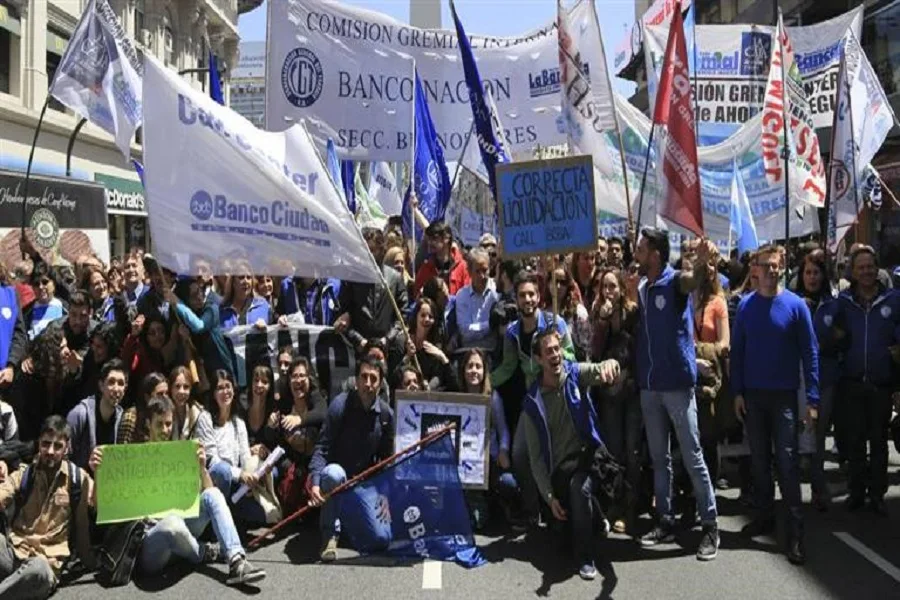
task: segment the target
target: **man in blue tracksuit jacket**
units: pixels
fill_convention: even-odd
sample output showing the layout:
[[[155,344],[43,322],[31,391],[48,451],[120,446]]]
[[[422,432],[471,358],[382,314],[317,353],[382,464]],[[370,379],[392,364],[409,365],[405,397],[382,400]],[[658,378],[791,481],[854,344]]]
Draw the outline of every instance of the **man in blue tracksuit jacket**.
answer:
[[[891,347],[900,344],[900,291],[884,288],[878,281],[878,269],[874,249],[863,245],[850,254],[851,288],[840,295],[837,301],[822,309],[829,309],[821,318],[827,335],[843,348],[843,364],[839,383],[840,421],[836,424],[844,430],[842,438],[848,445],[850,495],[846,504],[850,510],[858,510],[863,504],[868,493],[871,508],[877,513],[886,515],[883,497],[887,490],[888,444],[888,431],[891,412],[891,399],[900,400],[900,367],[892,360]],[[870,457],[867,465],[866,442],[870,444]]]
[[[716,501],[709,473],[700,447],[695,394],[696,370],[691,293],[706,275],[706,269],[693,270],[689,261],[685,261],[685,270],[677,271],[668,266],[669,242],[667,232],[648,228],[642,231],[635,256],[643,278],[639,285],[639,305],[640,317],[637,335],[637,378],[640,389],[641,404],[654,472],[654,490],[659,523],[653,530],[640,539],[643,546],[673,542],[674,513],[671,498],[672,470],[670,448],[670,432],[673,426],[680,446],[684,465],[691,479],[703,528],[703,536],[697,552],[697,559],[708,560],[715,558],[719,542]],[[704,265],[709,262],[710,250],[709,243],[705,241],[698,246],[696,261]]]
[[[814,429],[819,407],[818,345],[809,308],[803,299],[780,286],[784,265],[784,254],[779,247],[765,246],[757,254],[758,289],[744,298],[738,308],[731,340],[731,383],[737,417],[745,422],[750,448],[757,517],[742,529],[743,534],[752,538],[775,529],[774,488],[772,476],[772,451],[773,445],[783,501],[788,507],[787,557],[793,565],[805,562],[799,469],[798,432],[798,396],[801,363],[805,381],[806,409],[803,419],[807,427]]]

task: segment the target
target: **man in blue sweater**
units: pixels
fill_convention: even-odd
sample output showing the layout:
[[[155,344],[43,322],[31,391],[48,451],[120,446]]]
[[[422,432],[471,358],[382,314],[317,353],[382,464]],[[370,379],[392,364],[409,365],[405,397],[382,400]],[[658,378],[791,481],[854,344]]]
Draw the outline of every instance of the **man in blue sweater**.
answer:
[[[849,458],[849,495],[846,506],[852,511],[861,508],[868,494],[871,509],[878,515],[887,515],[883,497],[887,490],[888,447],[891,398],[900,399],[900,369],[894,362],[891,349],[900,343],[900,291],[885,288],[878,278],[878,267],[874,250],[867,246],[859,246],[850,255],[851,287],[840,295],[837,301],[823,307],[817,317],[824,325],[823,343],[833,343],[843,350],[843,362],[838,389],[843,408],[840,426],[844,428]],[[866,442],[870,445],[870,458],[867,462]]]
[[[771,470],[773,442],[782,496],[789,509],[789,523],[787,556],[792,564],[805,563],[798,450],[798,399],[800,365],[802,361],[808,409],[803,420],[807,427],[814,427],[819,403],[818,376],[818,346],[809,309],[803,299],[780,286],[784,269],[784,252],[776,246],[766,246],[757,251],[758,289],[743,299],[739,305],[732,334],[731,357],[731,380],[737,417],[745,422],[751,451],[751,461],[758,516],[741,531],[752,538],[773,531],[775,527],[774,504],[774,487]]]
[[[643,229],[635,256],[643,277],[638,288],[640,317],[637,335],[637,379],[640,389],[641,405],[654,472],[654,490],[659,521],[655,528],[639,540],[642,546],[674,542],[674,512],[672,504],[672,464],[670,450],[670,431],[674,428],[680,447],[684,466],[690,475],[704,532],[696,555],[699,560],[707,561],[716,558],[719,542],[716,501],[709,473],[700,447],[695,394],[696,361],[691,293],[706,276],[706,268],[693,271],[691,261],[685,261],[684,270],[677,271],[668,265],[670,247],[667,232],[656,229]],[[711,243],[704,239],[697,248],[696,257],[698,264],[708,264],[711,250]]]

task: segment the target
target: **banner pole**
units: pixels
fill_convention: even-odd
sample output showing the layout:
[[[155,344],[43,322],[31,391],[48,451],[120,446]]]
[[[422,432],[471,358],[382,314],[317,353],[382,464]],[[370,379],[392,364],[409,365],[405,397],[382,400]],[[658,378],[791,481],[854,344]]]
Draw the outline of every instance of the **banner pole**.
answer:
[[[651,151],[654,137],[655,125],[651,119],[651,128],[648,140],[648,145],[645,157],[645,163],[639,195],[637,218],[635,225],[635,233],[634,240],[636,244],[642,220],[643,198],[644,200],[645,187],[649,165]]]
[[[378,462],[335,488],[324,496],[325,503],[334,496],[353,486],[372,475],[392,462],[416,449],[430,444],[455,429],[455,424],[451,424],[430,434],[400,451]],[[284,526],[300,517],[310,509],[311,505],[307,504],[279,522],[249,542],[248,549],[254,549],[267,537],[282,529]]]
[[[71,177],[71,160],[75,142],[80,131],[87,122],[87,119],[82,118],[75,127],[69,138],[66,156],[66,177]]]
[[[859,227],[861,212],[859,197],[858,179],[857,170],[857,147],[855,137],[855,131],[852,106],[852,95],[850,92],[850,82],[842,82],[848,87],[847,100],[848,104],[847,108],[850,127],[852,162],[851,166],[855,207],[855,217],[854,228],[855,242],[859,243]]]
[[[790,267],[790,183],[790,150],[789,146],[790,134],[790,122],[788,114],[788,105],[790,94],[787,88],[785,69],[785,50],[783,41],[781,37],[784,32],[783,27],[783,19],[779,8],[777,15],[776,33],[781,51],[781,63],[780,67],[782,83],[782,88],[784,95],[782,111],[784,134],[784,141],[782,155],[785,172],[785,204],[784,215],[785,221],[784,225],[785,243],[785,284],[788,280]]]
[[[411,252],[410,263],[414,272],[415,270],[417,252],[416,245],[416,211],[417,209],[413,200],[416,196],[415,173],[416,149],[416,140],[417,136],[416,127],[416,81],[417,77],[416,62],[415,58],[412,59],[412,84],[413,89],[411,111],[411,158],[409,175],[410,195],[409,205],[411,224]],[[411,275],[415,278],[415,273]]]
[[[39,116],[38,122],[36,126],[27,164],[26,173],[23,188],[23,193],[22,214],[20,235],[23,242],[25,241],[26,215],[30,180],[36,146],[51,96],[49,90]],[[26,254],[23,258],[27,258]]]

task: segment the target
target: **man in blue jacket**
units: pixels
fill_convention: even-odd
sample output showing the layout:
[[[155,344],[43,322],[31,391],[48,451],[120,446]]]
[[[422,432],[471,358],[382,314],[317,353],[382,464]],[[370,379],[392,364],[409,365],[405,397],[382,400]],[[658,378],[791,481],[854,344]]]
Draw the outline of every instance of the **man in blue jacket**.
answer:
[[[659,521],[655,528],[639,540],[642,545],[647,546],[674,542],[674,513],[671,496],[672,470],[670,447],[670,431],[674,427],[681,451],[683,463],[691,479],[704,533],[696,554],[699,560],[707,561],[716,558],[719,542],[716,501],[708,469],[700,446],[695,393],[696,361],[691,293],[706,275],[706,269],[692,270],[690,261],[685,261],[685,270],[677,271],[668,265],[670,247],[667,232],[647,227],[642,232],[635,256],[643,277],[638,288],[640,317],[637,335],[637,370],[642,409],[654,472],[654,490]],[[696,252],[696,261],[703,266],[709,262],[711,243],[703,239]]]
[[[803,420],[807,427],[814,429],[819,406],[818,345],[809,309],[804,300],[780,285],[784,270],[784,252],[776,246],[766,246],[757,251],[758,289],[740,302],[735,320],[731,349],[731,381],[737,417],[745,423],[749,439],[757,517],[742,529],[743,534],[753,537],[774,531],[775,526],[774,503],[774,487],[771,470],[773,445],[783,500],[789,511],[787,557],[793,565],[805,563],[799,470],[798,433],[799,420],[797,395],[800,388],[800,364],[804,373],[807,410]]]
[[[531,387],[522,407],[528,418],[520,418],[528,448],[531,472],[541,497],[549,507],[554,517],[561,522],[571,520],[576,557],[580,566],[579,576],[588,581],[596,577],[592,544],[594,525],[594,498],[601,483],[582,461],[585,448],[591,453],[601,445],[597,415],[588,390],[590,386],[614,383],[620,374],[619,364],[613,359],[597,364],[572,362],[565,359],[560,335],[556,329],[548,327],[536,334],[533,344],[535,356],[540,367],[540,376]]]
[[[843,350],[843,363],[839,385],[839,401],[844,404],[841,411],[845,439],[848,445],[850,494],[846,504],[849,510],[861,509],[868,493],[871,509],[878,514],[885,515],[884,495],[887,491],[888,435],[892,396],[900,400],[900,367],[894,363],[890,348],[900,344],[900,292],[885,288],[878,280],[878,267],[874,250],[867,246],[859,246],[850,256],[851,287],[829,306],[832,310],[821,317],[829,340],[836,340]],[[867,462],[866,442],[870,444],[870,457]]]

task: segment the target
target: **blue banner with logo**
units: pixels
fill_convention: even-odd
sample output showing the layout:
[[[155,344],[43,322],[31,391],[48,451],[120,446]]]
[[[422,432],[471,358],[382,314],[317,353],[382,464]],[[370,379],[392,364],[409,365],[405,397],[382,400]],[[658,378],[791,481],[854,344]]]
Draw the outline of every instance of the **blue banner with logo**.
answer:
[[[414,559],[453,560],[466,567],[476,567],[486,563],[475,545],[466,501],[459,477],[456,456],[451,435],[445,434],[377,474],[330,499],[329,502],[338,502],[342,531],[350,540],[354,548],[361,551],[379,551],[365,547],[374,532],[380,540],[391,539],[384,553],[397,557]]]
[[[221,105],[225,106],[224,96],[221,84],[221,80],[216,57],[210,50],[208,58],[209,62],[209,77],[210,81],[209,86],[209,93],[211,98]]]
[[[491,192],[496,199],[496,187],[495,168],[496,164],[509,162],[510,158],[504,144],[502,127],[500,126],[499,117],[486,100],[483,85],[469,40],[455,10],[455,5],[451,1],[451,7],[459,43],[459,49],[463,65],[475,125],[474,132],[475,138],[468,143],[476,142],[488,175]]]
[[[443,220],[450,199],[451,183],[441,144],[438,138],[421,81],[416,73],[415,88],[415,154],[413,168],[413,181],[418,202],[418,209],[430,223]],[[403,204],[404,231],[408,236],[412,230],[411,216],[409,204],[410,189],[408,189]],[[420,240],[422,231],[417,227],[416,238]]]

